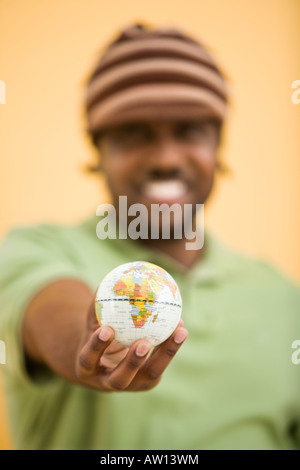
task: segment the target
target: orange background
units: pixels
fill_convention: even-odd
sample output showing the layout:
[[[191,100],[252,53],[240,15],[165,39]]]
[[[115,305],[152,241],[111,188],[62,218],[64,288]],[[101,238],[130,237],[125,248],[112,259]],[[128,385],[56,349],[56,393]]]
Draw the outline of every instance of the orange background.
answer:
[[[0,105],[0,187],[1,200],[0,237],[11,227],[18,224],[51,221],[64,223],[76,221],[95,212],[97,206],[107,198],[103,182],[84,175],[81,168],[92,159],[94,153],[84,135],[84,123],[82,114],[83,84],[100,48],[108,42],[115,33],[132,21],[140,20],[155,25],[178,25],[210,46],[217,59],[229,77],[232,102],[222,148],[222,157],[231,169],[231,175],[218,180],[213,196],[205,211],[206,224],[231,246],[248,253],[264,257],[297,281],[300,281],[300,213],[298,204],[300,193],[299,179],[300,169],[300,106],[292,103],[292,82],[300,78],[299,48],[300,40],[300,0],[138,0],[0,0],[0,79],[6,82],[6,105]],[[11,442],[5,416],[5,398],[2,391],[0,395],[0,449],[11,448]]]

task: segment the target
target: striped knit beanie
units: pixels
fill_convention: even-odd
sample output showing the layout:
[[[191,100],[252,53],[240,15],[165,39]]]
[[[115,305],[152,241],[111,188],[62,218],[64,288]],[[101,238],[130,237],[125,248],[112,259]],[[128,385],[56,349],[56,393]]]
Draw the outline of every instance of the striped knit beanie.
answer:
[[[210,117],[221,123],[225,116],[227,100],[226,84],[223,76],[208,51],[198,42],[181,31],[173,28],[153,29],[138,24],[123,30],[117,39],[109,45],[96,66],[87,83],[86,96],[86,109],[88,125],[88,131],[94,140],[103,131],[117,125],[140,121],[161,120],[181,120],[195,118]]]

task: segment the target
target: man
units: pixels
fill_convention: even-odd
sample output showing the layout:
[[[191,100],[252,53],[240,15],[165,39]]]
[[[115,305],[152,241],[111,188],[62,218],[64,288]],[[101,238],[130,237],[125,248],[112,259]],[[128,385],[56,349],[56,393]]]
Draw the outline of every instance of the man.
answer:
[[[186,251],[186,237],[177,238],[173,235],[184,218],[174,216],[170,221],[170,239],[156,238],[99,240],[95,233],[98,219],[94,217],[75,227],[49,225],[15,228],[2,244],[0,289],[2,302],[0,318],[1,334],[7,346],[7,365],[5,369],[10,420],[16,447],[29,449],[296,449],[300,443],[299,428],[300,418],[299,370],[291,360],[291,345],[300,330],[299,310],[300,300],[299,290],[266,264],[229,251],[207,232],[203,249]],[[101,156],[95,167],[105,174],[118,216],[120,196],[127,196],[128,205],[142,203],[150,214],[153,204],[193,205],[194,222],[196,205],[205,203],[211,191],[219,163],[217,152],[227,101],[226,87],[222,74],[210,55],[198,42],[176,29],[153,30],[136,25],[125,30],[106,50],[87,84],[87,111],[88,131]],[[129,348],[124,348],[114,341],[114,332],[110,327],[97,325],[94,309],[95,289],[110,270],[123,263],[136,260],[150,261],[167,269],[178,283],[183,299],[183,319],[169,339],[152,351],[149,341],[139,340]]]

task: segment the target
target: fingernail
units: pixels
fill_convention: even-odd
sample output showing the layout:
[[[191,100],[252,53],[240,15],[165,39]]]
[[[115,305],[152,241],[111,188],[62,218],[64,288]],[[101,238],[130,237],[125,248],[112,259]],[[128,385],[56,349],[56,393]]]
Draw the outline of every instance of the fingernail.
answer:
[[[188,334],[187,330],[186,330],[182,328],[175,334],[174,341],[175,343],[180,344],[187,338]]]
[[[137,347],[135,352],[137,356],[142,357],[146,356],[150,350],[151,349],[151,345],[148,344],[150,343],[139,343]]]
[[[104,342],[108,341],[111,335],[111,330],[105,326],[101,328],[99,335],[99,339]]]

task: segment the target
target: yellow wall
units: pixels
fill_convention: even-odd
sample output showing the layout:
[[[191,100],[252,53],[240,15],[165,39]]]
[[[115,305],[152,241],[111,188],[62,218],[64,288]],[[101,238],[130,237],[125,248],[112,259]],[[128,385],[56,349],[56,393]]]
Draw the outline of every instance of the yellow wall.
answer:
[[[209,44],[230,77],[233,104],[230,111],[223,152],[224,158],[232,170],[231,176],[219,181],[213,197],[206,211],[206,222],[228,244],[244,251],[265,257],[293,278],[300,281],[300,212],[298,206],[300,187],[298,183],[300,171],[300,106],[292,103],[292,82],[300,78],[299,52],[300,36],[300,0],[79,0],[0,0],[0,79],[6,82],[6,105],[0,104],[0,190],[1,200],[0,237],[13,225],[53,220],[64,223],[77,220],[93,212],[104,197],[98,182],[82,174],[81,169],[91,158],[91,149],[83,136],[84,124],[80,107],[82,96],[82,84],[100,47],[109,40],[116,30],[135,20],[142,20],[155,24],[177,24]],[[11,446],[5,423],[5,406],[0,393],[0,450]]]

